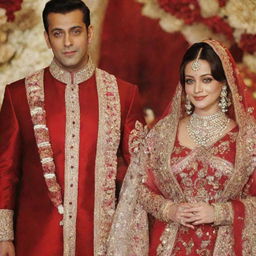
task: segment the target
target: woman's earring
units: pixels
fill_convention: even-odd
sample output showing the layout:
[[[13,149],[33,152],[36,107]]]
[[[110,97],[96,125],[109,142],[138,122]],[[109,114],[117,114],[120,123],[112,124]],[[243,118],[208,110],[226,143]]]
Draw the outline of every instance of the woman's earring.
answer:
[[[186,95],[186,101],[185,106],[186,112],[188,115],[192,114],[192,108],[193,108],[191,103],[188,97],[188,95]]]
[[[231,104],[229,99],[228,98],[227,85],[223,85],[221,91],[220,98],[219,107],[220,107],[222,112],[224,113],[228,111],[228,108],[230,105]]]

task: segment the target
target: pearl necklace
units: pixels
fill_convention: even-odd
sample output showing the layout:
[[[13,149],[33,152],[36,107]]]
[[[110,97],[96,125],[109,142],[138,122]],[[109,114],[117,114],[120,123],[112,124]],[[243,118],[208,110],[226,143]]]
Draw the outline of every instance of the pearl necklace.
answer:
[[[223,135],[225,130],[226,130],[230,121],[230,120],[223,112],[219,111],[218,112],[212,115],[206,116],[202,116],[198,115],[195,113],[192,114],[187,124],[187,127],[188,133],[191,139],[197,144],[202,146],[206,146],[210,144],[215,141]]]

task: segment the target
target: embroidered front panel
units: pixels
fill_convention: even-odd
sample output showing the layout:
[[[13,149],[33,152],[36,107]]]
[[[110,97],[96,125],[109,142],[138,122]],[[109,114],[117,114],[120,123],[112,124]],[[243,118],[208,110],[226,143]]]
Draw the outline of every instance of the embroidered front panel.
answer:
[[[66,119],[65,149],[65,179],[64,202],[64,231],[64,255],[75,256],[76,240],[76,227],[77,209],[78,187],[79,163],[80,127],[80,115],[79,92],[79,85],[75,84],[67,84],[65,90]]]
[[[115,210],[115,195],[117,164],[117,152],[120,141],[120,135],[121,113],[118,86],[115,77],[97,68],[96,73],[97,89],[99,101],[99,116],[97,150],[95,168],[95,196],[94,219],[94,256],[101,256],[106,255],[107,245],[107,241]]]
[[[235,137],[238,132],[230,132],[225,137],[210,148],[199,147],[191,151],[191,150],[180,145],[177,140],[171,159],[171,170],[175,175],[179,183],[188,202],[198,202],[202,201],[211,203],[214,202],[218,202],[227,182],[233,173],[233,163],[235,156]]]
[[[177,140],[171,158],[171,171],[175,176],[186,198],[186,202],[201,202],[201,201],[209,203],[220,202],[222,194],[228,181],[232,175],[234,170],[233,164],[235,159],[236,147],[235,143],[237,134],[237,128],[227,134],[210,148],[200,147],[191,150],[180,145]],[[209,225],[199,225],[193,230],[186,227],[180,226],[177,235],[172,255],[212,255],[213,252],[218,231],[218,227]],[[216,218],[216,224],[225,213],[221,212],[218,221]]]

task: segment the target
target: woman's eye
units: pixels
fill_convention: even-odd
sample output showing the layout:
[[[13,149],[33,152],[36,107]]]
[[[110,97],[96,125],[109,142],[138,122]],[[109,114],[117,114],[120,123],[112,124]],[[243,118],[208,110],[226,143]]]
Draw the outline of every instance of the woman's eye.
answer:
[[[192,84],[193,82],[193,80],[191,79],[185,79],[185,84]]]
[[[209,83],[214,79],[210,78],[204,78],[203,81],[205,83]]]

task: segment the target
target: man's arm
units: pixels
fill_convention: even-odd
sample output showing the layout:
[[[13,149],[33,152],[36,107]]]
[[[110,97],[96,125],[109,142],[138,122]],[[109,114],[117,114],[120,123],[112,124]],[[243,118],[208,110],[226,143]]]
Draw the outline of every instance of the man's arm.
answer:
[[[120,188],[128,166],[130,161],[129,145],[129,136],[131,132],[135,127],[135,125],[136,121],[140,121],[144,124],[143,114],[141,104],[141,102],[137,86],[131,85],[133,86],[130,85],[129,91],[126,91],[125,97],[122,98],[122,94],[121,97],[121,102],[122,108],[126,111],[121,112],[126,114],[122,116],[122,120],[123,126],[122,124],[121,138],[120,147],[119,166],[117,176],[118,189],[119,188]]]
[[[20,136],[18,120],[17,120],[12,101],[10,91],[7,85],[5,93],[3,104],[0,113],[0,241],[11,241],[14,239],[13,228],[13,218],[15,199],[15,188],[18,181],[19,166],[20,158]]]

